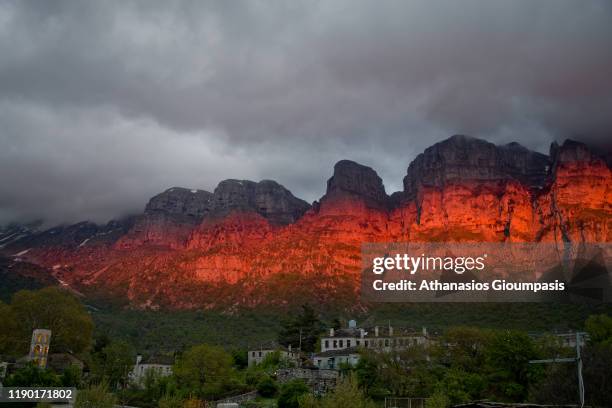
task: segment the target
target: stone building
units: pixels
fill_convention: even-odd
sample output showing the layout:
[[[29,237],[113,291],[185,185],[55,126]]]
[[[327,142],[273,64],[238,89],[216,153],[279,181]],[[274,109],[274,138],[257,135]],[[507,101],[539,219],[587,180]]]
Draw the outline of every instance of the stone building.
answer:
[[[328,335],[321,337],[321,352],[313,355],[313,362],[315,366],[323,368],[338,369],[343,363],[355,366],[359,360],[358,349],[369,349],[381,352],[399,351],[418,346],[426,347],[431,343],[426,328],[419,331],[403,328],[396,329],[390,325],[382,327],[376,326],[372,328],[357,328],[355,322],[351,321],[348,328],[338,329],[330,329]]]
[[[31,344],[28,359],[33,362],[37,365],[42,368],[46,368],[49,353],[49,349],[51,337],[51,330],[43,329],[35,329],[32,334]]]
[[[151,370],[160,376],[170,376],[172,373],[172,367],[174,363],[174,357],[170,356],[154,356],[145,358],[141,355],[137,355],[136,359],[136,363],[130,373],[130,379],[136,383],[141,384],[147,374]]]
[[[250,367],[254,365],[261,364],[268,355],[275,352],[279,353],[281,359],[285,359],[292,362],[297,362],[299,358],[299,352],[292,350],[291,345],[287,348],[278,344],[274,342],[270,342],[261,345],[256,349],[250,349],[248,352],[248,366]]]

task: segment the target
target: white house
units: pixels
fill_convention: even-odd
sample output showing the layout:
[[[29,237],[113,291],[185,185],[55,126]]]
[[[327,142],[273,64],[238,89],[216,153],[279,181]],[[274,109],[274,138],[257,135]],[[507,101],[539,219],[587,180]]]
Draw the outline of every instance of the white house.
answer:
[[[359,360],[359,349],[370,349],[381,352],[387,352],[403,350],[413,347],[420,346],[427,347],[430,342],[426,328],[419,331],[401,328],[396,330],[390,325],[383,327],[376,326],[368,329],[356,327],[356,323],[351,321],[348,328],[340,329],[330,329],[328,335],[321,338],[321,352],[312,356],[314,365],[320,368],[338,369],[343,362],[355,366]]]
[[[172,374],[172,366],[174,363],[174,357],[168,356],[155,356],[147,358],[143,358],[142,355],[137,355],[135,364],[130,374],[130,379],[137,383],[142,383],[147,373],[151,370],[160,376],[168,376]]]
[[[261,364],[267,355],[276,352],[280,354],[281,359],[285,359],[291,361],[298,361],[299,356],[298,352],[292,350],[291,345],[287,348],[278,344],[274,342],[264,344],[260,345],[260,347],[256,349],[252,349],[248,351],[248,365],[249,367],[254,365]]]
[[[352,327],[336,330],[330,329],[328,335],[321,338],[321,352],[333,350],[342,350],[353,347],[359,347],[381,351],[401,350],[416,346],[427,346],[429,343],[427,331],[424,327],[420,332],[407,329],[395,329],[390,325],[386,327],[376,326],[370,329]]]
[[[318,353],[313,356],[313,363],[317,368],[324,369],[338,370],[343,365],[355,366],[359,360],[359,355],[357,346],[340,350],[329,350],[324,352]]]

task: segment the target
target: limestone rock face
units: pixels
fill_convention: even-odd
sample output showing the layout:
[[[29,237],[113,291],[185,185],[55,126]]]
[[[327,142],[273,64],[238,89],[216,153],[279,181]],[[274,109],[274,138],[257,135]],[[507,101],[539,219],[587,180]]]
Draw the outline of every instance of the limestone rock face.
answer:
[[[321,200],[321,202],[330,201],[347,198],[363,201],[367,206],[375,208],[385,208],[389,202],[389,198],[385,191],[382,180],[372,168],[365,166],[349,160],[341,160],[335,164],[333,176],[327,182],[327,188],[325,196]]]
[[[514,179],[529,187],[541,187],[544,183],[550,168],[550,159],[545,155],[528,150],[517,143],[500,146],[478,139],[461,135],[457,135],[429,147],[410,164],[404,182],[404,193],[407,199],[414,199],[421,187],[442,187],[451,182],[458,181],[488,181]]]
[[[308,203],[296,197],[288,190],[273,180],[264,180],[257,183],[249,180],[235,180],[231,179],[220,182],[214,192],[212,203],[213,215],[218,218],[227,215],[233,211],[254,212],[264,217],[274,224],[288,224],[294,222],[304,214],[310,207]]]
[[[154,197],[137,220],[100,227],[87,223],[35,233],[17,229],[0,230],[1,245],[0,254],[13,254],[29,249],[22,257],[48,267],[62,265],[53,275],[75,288],[96,289],[128,298],[133,306],[147,308],[226,308],[263,305],[299,305],[306,302],[340,302],[355,306],[360,284],[361,244],[373,242],[612,242],[612,172],[605,161],[583,144],[571,141],[551,147],[550,156],[532,152],[515,143],[501,146],[463,136],[456,136],[428,148],[411,163],[404,181],[405,190],[388,196],[380,178],[373,169],[348,160],[338,161],[328,182],[326,194],[312,208],[275,181],[225,180],[212,192],[174,188]]]
[[[552,178],[551,183],[546,194],[539,196],[534,206],[540,228],[537,240],[547,240],[581,242],[612,242],[612,172],[604,159],[595,154],[585,145],[581,143],[568,140],[561,146],[555,144],[551,145],[551,156],[553,160]]]
[[[202,190],[173,187],[151,198],[146,206],[143,214],[137,217],[134,225],[127,234],[116,243],[117,248],[127,249],[143,245],[156,245],[177,248],[184,246],[192,228],[199,224],[202,220],[211,211],[212,193]]]
[[[178,187],[173,187],[151,198],[145,209],[145,214],[149,215],[158,214],[164,214],[187,220],[191,217],[195,223],[200,220],[210,212],[213,194],[204,190],[190,189]]]

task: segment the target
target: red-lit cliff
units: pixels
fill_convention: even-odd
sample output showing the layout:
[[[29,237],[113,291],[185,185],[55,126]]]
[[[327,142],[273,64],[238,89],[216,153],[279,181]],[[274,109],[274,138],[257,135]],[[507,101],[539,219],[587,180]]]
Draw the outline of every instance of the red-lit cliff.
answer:
[[[354,302],[359,286],[360,246],[365,242],[461,241],[470,242],[612,242],[612,173],[606,162],[580,143],[566,141],[562,146],[552,145],[549,156],[533,152],[515,143],[499,146],[467,136],[454,136],[425,150],[408,167],[403,191],[387,196],[382,181],[373,169],[345,160],[337,162],[323,197],[311,206],[274,181],[222,181],[213,192],[180,188],[172,188],[151,199],[142,215],[100,226],[84,223],[37,232],[16,226],[0,232],[3,253],[14,258],[22,258],[48,267],[53,275],[75,290],[102,292],[129,299],[132,305],[139,307],[172,307],[177,308],[276,305],[304,302]]]

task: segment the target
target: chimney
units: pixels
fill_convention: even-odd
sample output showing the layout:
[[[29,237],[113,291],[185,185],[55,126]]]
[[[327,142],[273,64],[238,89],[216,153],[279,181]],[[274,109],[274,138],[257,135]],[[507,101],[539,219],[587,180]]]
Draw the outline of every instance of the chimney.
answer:
[[[427,337],[427,331],[426,327],[422,327],[422,333],[424,337]]]
[[[360,330],[360,338],[363,339],[365,335],[365,330],[362,328],[358,329]]]
[[[329,333],[330,337],[334,337],[335,332],[334,329],[335,328],[330,328]]]
[[[379,327],[377,326],[375,326],[375,337],[378,337],[379,335]]]
[[[392,337],[393,335],[393,327],[389,325],[389,337]]]
[[[138,354],[136,357],[136,365],[139,365],[141,363],[142,359],[142,355]]]
[[[291,352],[291,343],[289,343],[289,352]]]

